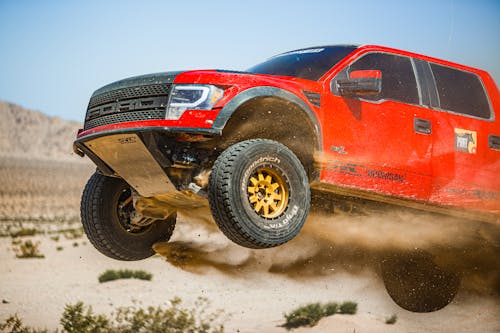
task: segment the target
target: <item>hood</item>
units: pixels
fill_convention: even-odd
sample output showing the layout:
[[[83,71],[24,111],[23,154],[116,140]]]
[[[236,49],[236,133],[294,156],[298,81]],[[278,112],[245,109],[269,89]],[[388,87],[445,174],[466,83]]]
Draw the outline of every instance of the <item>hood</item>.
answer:
[[[140,86],[160,84],[172,84],[175,78],[179,74],[183,71],[172,71],[170,72],[165,72],[149,74],[137,76],[132,77],[120,80],[104,86],[95,91],[92,95],[92,97],[111,91],[122,89],[127,87]]]

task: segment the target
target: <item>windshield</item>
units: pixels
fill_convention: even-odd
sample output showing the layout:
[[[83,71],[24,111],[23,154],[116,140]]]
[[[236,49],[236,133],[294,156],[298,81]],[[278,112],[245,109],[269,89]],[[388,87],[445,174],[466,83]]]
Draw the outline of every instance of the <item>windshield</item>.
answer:
[[[246,71],[254,73],[287,76],[291,76],[315,81],[322,77],[325,73],[346,56],[358,47],[352,46],[339,45],[337,46],[329,46],[310,48],[297,50],[281,54],[273,57],[264,62],[250,68]]]

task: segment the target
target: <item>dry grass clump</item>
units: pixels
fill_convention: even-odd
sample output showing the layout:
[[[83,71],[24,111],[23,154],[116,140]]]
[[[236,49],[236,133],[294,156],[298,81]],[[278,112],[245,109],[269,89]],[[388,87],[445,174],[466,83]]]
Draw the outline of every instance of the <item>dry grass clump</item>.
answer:
[[[346,301],[339,306],[339,310],[338,313],[343,314],[348,314],[352,315],[356,314],[357,310],[357,303],[350,301]]]
[[[40,242],[36,242],[36,243],[31,240],[27,240],[23,242],[13,242],[13,249],[15,253],[17,258],[37,258],[41,259],[46,257],[42,254],[41,255],[39,248]]]
[[[28,220],[20,219],[0,219],[0,237],[7,237],[16,238],[29,237],[37,235],[48,235],[50,239],[57,242],[63,237],[68,240],[76,240],[84,237],[84,232],[80,220],[62,221],[64,220],[47,220],[39,219],[41,220],[33,219]]]
[[[159,333],[220,333],[224,333],[223,319],[224,311],[209,312],[208,308],[210,304],[206,298],[199,298],[192,309],[183,308],[181,299],[174,298],[168,307],[149,307],[144,309],[133,306],[129,307],[121,307],[109,316],[94,313],[91,306],[87,306],[82,302],[66,305],[60,320],[63,332],[70,333],[134,333],[138,332]],[[25,326],[16,315],[10,317],[0,324],[1,332],[22,333],[48,333],[48,330],[38,330]]]
[[[107,270],[99,276],[98,279],[100,283],[121,279],[128,279],[132,278],[150,281],[153,276],[152,274],[142,270]]]
[[[8,318],[2,323],[0,323],[0,332],[19,333],[50,333],[46,330],[41,330],[28,327],[24,325],[22,321],[17,315],[13,315]]]
[[[335,302],[329,302],[325,304],[317,303],[312,303],[305,305],[299,307],[289,313],[284,315],[286,321],[283,327],[291,329],[303,326],[307,326],[311,327],[316,325],[321,318],[333,315],[338,313],[341,314],[349,314],[354,315],[357,311],[357,303],[348,301],[339,305]]]
[[[77,228],[70,228],[56,231],[59,233],[62,233],[66,239],[71,240],[82,238],[84,233],[83,228],[81,226]]]
[[[36,229],[34,228],[22,228],[22,229],[15,231],[11,232],[10,235],[12,238],[29,236],[33,236],[37,234],[38,233]]]
[[[34,236],[38,234],[44,234],[45,232],[39,228],[37,228],[31,225],[27,228],[22,221],[12,220],[0,220],[0,237],[9,237],[13,238],[24,237]]]

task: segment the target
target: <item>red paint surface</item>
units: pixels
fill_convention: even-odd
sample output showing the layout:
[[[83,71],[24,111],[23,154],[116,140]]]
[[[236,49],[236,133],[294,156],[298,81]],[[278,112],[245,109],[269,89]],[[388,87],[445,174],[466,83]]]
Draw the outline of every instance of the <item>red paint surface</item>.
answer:
[[[499,91],[491,77],[484,71],[413,53],[376,46],[365,46],[359,48],[327,73],[317,82],[297,78],[260,75],[251,75],[210,71],[196,71],[184,72],[176,77],[175,83],[199,83],[214,84],[225,87],[224,98],[210,111],[186,111],[179,120],[160,120],[132,122],[102,126],[79,133],[79,138],[96,133],[119,129],[155,126],[165,128],[210,128],[220,109],[242,91],[259,86],[277,87],[292,93],[303,100],[315,114],[319,122],[323,146],[320,175],[320,181],[402,198],[410,198],[435,204],[492,212],[500,214],[500,151],[488,148],[488,134],[500,136],[500,104]],[[385,101],[376,103],[336,96],[330,92],[330,81],[346,66],[365,53],[374,51],[398,54],[457,68],[477,74],[481,79],[490,97],[490,101],[496,120],[481,120],[393,101]],[[455,151],[455,128],[477,131],[477,151],[473,154]],[[414,118],[426,119],[432,123],[432,134],[426,135],[414,132]],[[303,94],[303,90],[321,93],[321,108],[312,105]],[[378,71],[371,71],[375,78]]]

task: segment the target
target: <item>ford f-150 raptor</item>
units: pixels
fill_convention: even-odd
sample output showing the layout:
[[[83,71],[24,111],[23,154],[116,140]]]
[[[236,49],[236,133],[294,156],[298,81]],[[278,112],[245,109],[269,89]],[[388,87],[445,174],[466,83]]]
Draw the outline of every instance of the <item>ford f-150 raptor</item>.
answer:
[[[285,243],[299,233],[307,217],[311,200],[311,190],[330,193],[340,198],[348,197],[403,206],[494,223],[500,222],[500,124],[498,120],[500,105],[499,91],[490,75],[484,71],[417,54],[379,46],[336,45],[307,48],[279,54],[245,71],[203,70],[158,73],[128,78],[107,85],[95,91],[89,101],[83,129],[79,131],[74,146],[75,153],[88,156],[98,167],[83,192],[81,208],[83,226],[92,244],[105,255],[119,260],[139,260],[153,255],[152,244],[169,239],[175,226],[177,210],[209,205],[214,219],[222,232],[233,241],[248,248],[269,248]]]

